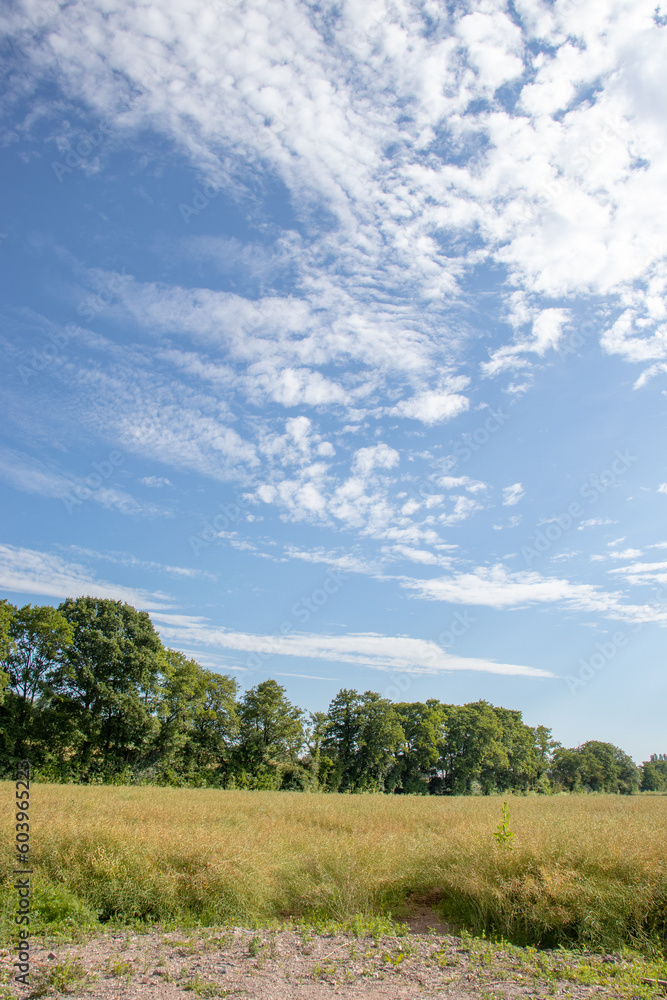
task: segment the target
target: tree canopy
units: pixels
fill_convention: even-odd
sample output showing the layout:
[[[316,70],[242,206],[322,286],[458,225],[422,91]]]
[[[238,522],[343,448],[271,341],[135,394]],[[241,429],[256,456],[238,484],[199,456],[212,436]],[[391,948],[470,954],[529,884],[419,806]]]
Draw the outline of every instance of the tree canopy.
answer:
[[[657,753],[639,769],[625,752],[609,743],[590,741],[577,748],[565,748],[553,740],[549,728],[524,724],[521,712],[481,701],[459,706],[436,700],[395,704],[373,691],[340,690],[325,712],[305,713],[287,699],[285,689],[270,678],[240,694],[237,679],[206,669],[180,651],[164,648],[148,614],[120,601],[79,596],[58,606],[17,607],[0,600],[0,772],[11,775],[18,759],[28,757],[42,778],[55,781],[126,782],[339,792],[452,795],[503,792],[631,792],[667,790],[667,755]]]

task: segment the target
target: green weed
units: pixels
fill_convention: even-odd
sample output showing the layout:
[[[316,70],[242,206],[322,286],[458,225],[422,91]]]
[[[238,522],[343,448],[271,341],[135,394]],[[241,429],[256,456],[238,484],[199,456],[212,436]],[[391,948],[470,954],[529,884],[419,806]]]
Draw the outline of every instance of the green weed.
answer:
[[[79,960],[73,960],[68,958],[61,962],[57,962],[43,969],[32,980],[31,998],[37,998],[42,997],[53,991],[64,994],[76,991],[91,980]]]
[[[502,808],[502,819],[493,835],[499,845],[505,846],[511,849],[511,843],[514,837],[514,833],[509,830],[510,813],[508,803],[505,801]]]

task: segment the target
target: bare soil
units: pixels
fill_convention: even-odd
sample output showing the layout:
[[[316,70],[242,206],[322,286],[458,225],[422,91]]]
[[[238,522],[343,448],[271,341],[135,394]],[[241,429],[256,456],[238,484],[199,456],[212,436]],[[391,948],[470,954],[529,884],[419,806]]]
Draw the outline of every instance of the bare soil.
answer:
[[[183,1000],[187,997],[225,997],[234,1000],[328,1000],[333,996],[352,1000],[430,1000],[435,997],[462,1000],[477,998],[552,997],[585,998],[608,989],[558,981],[540,982],[508,954],[505,964],[483,962],[426,906],[415,906],[407,922],[411,931],[406,936],[357,938],[348,934],[322,935],[294,930],[262,931],[234,928],[164,933],[157,931],[143,933],[111,931],[76,944],[36,946],[33,953],[30,989],[18,988],[15,995],[23,1000],[30,997],[67,995],[75,1000]],[[3,982],[9,986],[13,954],[5,949],[0,955],[4,970]]]

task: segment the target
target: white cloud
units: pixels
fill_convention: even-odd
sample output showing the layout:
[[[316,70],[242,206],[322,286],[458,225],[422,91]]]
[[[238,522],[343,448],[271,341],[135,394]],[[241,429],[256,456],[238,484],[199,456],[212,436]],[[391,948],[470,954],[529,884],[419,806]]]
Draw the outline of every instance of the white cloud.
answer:
[[[663,610],[644,605],[624,604],[620,593],[607,593],[590,584],[579,584],[554,577],[546,577],[534,571],[509,572],[502,564],[489,567],[477,567],[474,571],[427,579],[401,578],[402,586],[417,593],[423,599],[443,601],[456,604],[481,605],[499,609],[526,606],[533,604],[561,604],[571,611],[597,612],[605,617],[637,622],[648,621],[667,623],[667,607]]]
[[[400,462],[399,452],[383,443],[374,446],[361,448],[355,452],[352,464],[352,471],[366,477],[376,469],[392,469]]]
[[[524,665],[498,663],[492,660],[458,656],[447,653],[434,642],[402,636],[387,636],[374,633],[358,633],[336,636],[302,633],[282,635],[261,635],[238,632],[212,626],[204,618],[154,612],[153,618],[163,639],[169,643],[199,644],[209,647],[239,650],[251,653],[263,654],[261,661],[265,670],[266,655],[292,656],[355,664],[382,671],[401,671],[412,673],[434,674],[458,670],[490,673],[507,676],[544,677],[554,676],[547,670]]]
[[[321,563],[334,568],[344,573],[350,572],[371,575],[378,575],[380,566],[375,562],[371,562],[352,553],[337,553],[328,551],[322,548],[307,551],[289,544],[285,549],[285,556],[289,559],[295,559],[312,563]]]
[[[579,530],[583,530],[590,527],[599,526],[604,526],[617,523],[619,522],[608,518],[590,518],[581,521],[576,528]],[[608,543],[612,545],[616,543]]]
[[[428,550],[418,549],[405,545],[395,545],[390,551],[394,557],[400,558],[420,564],[431,565],[448,565],[452,562],[450,558],[440,556],[435,553]]]
[[[532,336],[528,338],[522,335],[512,344],[504,346],[495,351],[488,362],[482,363],[481,368],[484,375],[493,376],[508,370],[512,371],[528,367],[530,361],[523,355],[533,353],[542,358],[548,350],[557,348],[562,335],[564,325],[569,317],[569,311],[561,308],[546,308],[538,312],[532,322]],[[511,305],[513,319],[524,321],[529,318],[530,313],[524,295],[514,296]]]
[[[174,602],[168,595],[161,592],[150,592],[123,586],[97,579],[88,568],[79,563],[69,562],[56,555],[0,543],[0,587],[8,592],[26,593],[32,597],[44,597],[62,599],[67,597],[90,596],[124,601],[141,609],[158,609],[170,607]]]
[[[438,307],[458,295],[461,276],[482,261],[507,268],[505,301],[510,319],[518,320],[511,342],[493,347],[486,374],[528,365],[557,345],[567,311],[552,301],[568,295],[627,297],[627,310],[604,340],[605,349],[654,366],[665,361],[665,329],[661,309],[666,208],[662,196],[666,158],[661,93],[666,33],[655,25],[649,5],[628,0],[598,5],[591,17],[578,4],[558,8],[522,1],[522,29],[497,2],[472,12],[463,6],[451,12],[381,3],[368,12],[347,1],[325,33],[316,9],[286,0],[259,0],[249,6],[195,1],[185,6],[159,4],[110,12],[102,0],[77,0],[58,10],[57,30],[37,31],[25,2],[4,13],[2,26],[10,37],[20,33],[27,62],[22,78],[26,93],[43,78],[55,78],[69,98],[88,103],[97,116],[111,115],[115,144],[151,125],[189,158],[200,179],[219,184],[238,199],[245,195],[240,167],[261,162],[283,182],[301,219],[320,206],[337,222],[308,246],[293,233],[284,237],[281,252],[298,271],[304,297],[299,301],[265,297],[259,305],[204,290],[128,289],[125,299],[139,321],[176,335],[193,334],[211,344],[222,339],[235,359],[251,365],[275,354],[277,380],[260,371],[247,374],[258,390],[289,406],[297,399],[324,406],[339,402],[343,389],[313,370],[325,357],[363,358],[371,369],[429,372],[433,359],[460,337]],[[452,415],[432,384],[405,402],[406,415],[432,422]],[[494,92],[511,81],[517,86],[518,113],[506,109]],[[442,234],[476,237],[474,245],[443,253]],[[453,156],[441,157],[436,151],[444,133]],[[314,319],[323,304],[328,317]],[[368,288],[379,293],[369,305]]]
[[[517,504],[525,495],[525,491],[521,483],[519,482],[510,486],[503,488],[503,505],[508,506]]]
[[[429,391],[414,395],[408,399],[402,401],[389,411],[393,414],[414,419],[430,425],[452,419],[469,409],[469,400],[461,394],[448,392]]]
[[[71,545],[66,548],[75,555],[85,558],[105,561],[131,568],[136,568],[168,575],[173,577],[189,579],[199,578],[216,581],[218,577],[207,571],[190,567],[181,567],[138,558],[133,554],[113,551],[107,552],[89,549],[76,545]]]
[[[636,562],[622,567],[618,567],[609,571],[610,575],[618,575],[632,585],[648,585],[652,583],[667,583],[667,562]]]
[[[142,484],[152,488],[160,488],[173,485],[168,478],[153,476],[144,477],[139,480]]]

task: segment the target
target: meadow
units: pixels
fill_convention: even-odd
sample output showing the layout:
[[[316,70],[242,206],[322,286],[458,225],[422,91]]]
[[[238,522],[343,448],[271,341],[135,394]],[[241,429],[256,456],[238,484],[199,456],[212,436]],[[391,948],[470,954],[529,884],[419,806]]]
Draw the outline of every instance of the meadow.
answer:
[[[501,820],[502,798],[315,794],[280,792],[37,784],[31,791],[31,845],[35,870],[33,911],[38,927],[86,926],[110,920],[257,926],[293,919],[322,923],[405,914],[413,902],[426,901],[458,927],[524,944],[610,950],[626,946],[664,947],[667,924],[667,795],[570,795],[509,797],[511,841],[500,843],[493,837]],[[9,927],[15,902],[11,887],[12,833],[7,827],[0,854],[5,928]],[[13,799],[13,784],[2,784],[3,801]]]

